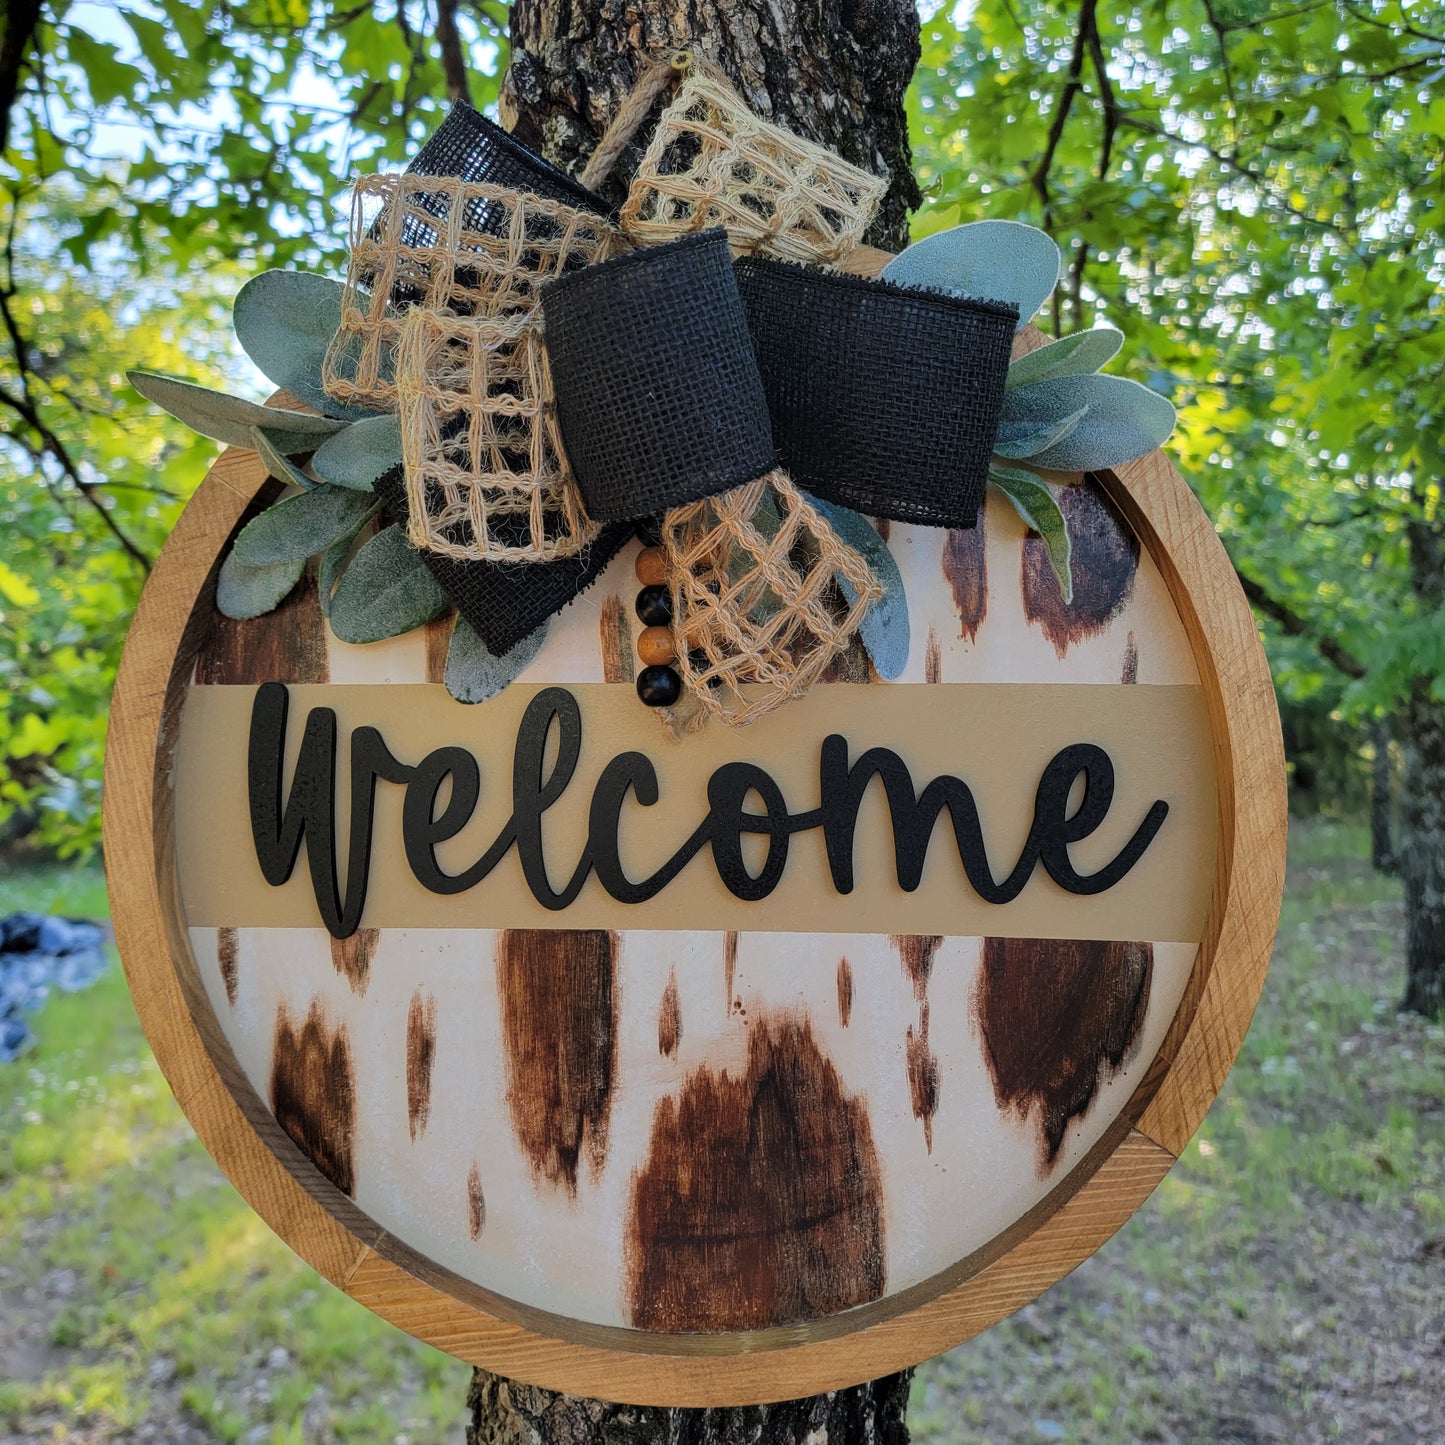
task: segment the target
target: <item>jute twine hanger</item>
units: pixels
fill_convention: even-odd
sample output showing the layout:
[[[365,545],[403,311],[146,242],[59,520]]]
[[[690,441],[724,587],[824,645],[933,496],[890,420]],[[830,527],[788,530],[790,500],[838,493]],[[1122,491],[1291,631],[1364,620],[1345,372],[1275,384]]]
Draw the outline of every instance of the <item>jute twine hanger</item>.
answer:
[[[631,91],[624,98],[578,178],[581,184],[595,191],[609,178],[619,159],[648,117],[663,92],[686,77],[693,69],[695,62],[693,51],[678,49],[663,57],[653,57],[643,66]]]

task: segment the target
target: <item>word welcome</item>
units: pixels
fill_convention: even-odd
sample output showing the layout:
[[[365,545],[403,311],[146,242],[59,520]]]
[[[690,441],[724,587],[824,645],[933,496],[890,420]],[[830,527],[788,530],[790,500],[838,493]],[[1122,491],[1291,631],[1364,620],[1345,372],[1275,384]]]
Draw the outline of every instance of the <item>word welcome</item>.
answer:
[[[447,873],[435,851],[468,825],[481,797],[481,774],[476,758],[462,746],[437,747],[413,766],[398,759],[374,726],[351,731],[349,849],[344,888],[338,877],[336,834],[337,717],[331,708],[315,707],[308,714],[289,792],[283,786],[290,693],[284,684],[268,682],[257,689],[248,741],[248,798],[256,856],[267,883],[280,887],[291,878],[304,839],[316,907],[331,935],[346,939],[360,926],[368,887],[377,781],[404,786],[402,842],[409,867],[422,887],[440,896],[459,893],[479,885],[514,848],[528,888],[539,904],[552,911],[566,910],[592,875],[612,898],[638,904],[655,897],[706,847],[723,884],[743,902],[767,898],[783,877],[793,834],[821,828],[833,887],[844,895],[854,890],[854,840],[862,798],[876,777],[884,790],[891,820],[897,883],[906,893],[918,889],[936,822],[947,813],[967,884],[986,902],[1005,905],[1020,894],[1040,863],[1056,885],[1073,894],[1093,895],[1111,888],[1130,872],[1153,841],[1168,814],[1168,803],[1156,800],[1118,855],[1096,872],[1081,875],[1070,860],[1069,847],[1097,831],[1113,803],[1114,763],[1100,746],[1077,742],[1058,751],[1041,774],[1029,833],[1013,869],[999,882],[990,867],[974,795],[964,782],[948,774],[934,778],[918,793],[905,761],[888,748],[871,748],[850,762],[848,741],[838,733],[824,737],[819,752],[819,807],[793,813],[775,779],[761,766],[739,761],[722,764],[708,777],[706,815],[666,863],[648,876],[634,881],[619,854],[619,817],[629,794],[643,808],[658,803],[658,776],[652,761],[640,751],[622,752],[605,765],[592,788],[586,843],[566,884],[553,889],[546,860],[545,816],[573,781],[584,735],[581,711],[574,695],[562,687],[546,687],[531,700],[520,721],[513,750],[512,815],[482,856],[460,873]],[[767,853],[757,872],[749,871],[743,852],[744,835],[766,835]],[[1080,777],[1084,787],[1077,807],[1069,811],[1070,794]],[[549,736],[556,729],[555,756],[548,767]]]

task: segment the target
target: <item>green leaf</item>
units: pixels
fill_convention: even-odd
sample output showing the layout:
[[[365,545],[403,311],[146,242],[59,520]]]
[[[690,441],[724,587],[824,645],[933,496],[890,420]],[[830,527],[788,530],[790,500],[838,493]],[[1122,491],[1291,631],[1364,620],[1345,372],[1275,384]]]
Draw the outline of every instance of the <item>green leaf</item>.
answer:
[[[127,378],[137,392],[202,435],[227,444],[250,448],[255,446],[251,428],[261,427],[279,452],[289,454],[314,450],[324,439],[339,430],[344,424],[329,418],[264,406],[158,372],[139,369],[128,371]]]
[[[809,500],[822,513],[841,539],[860,553],[883,588],[883,596],[866,611],[859,629],[859,634],[880,677],[890,681],[899,677],[906,667],[910,648],[910,622],[907,598],[899,569],[887,545],[867,519],[850,509],[810,496]],[[836,578],[850,605],[857,600],[857,592],[839,572]]]
[[[1058,422],[1038,424],[1031,421],[1001,421],[994,445],[994,453],[1012,459],[1028,458],[1054,445],[1072,432],[1081,422],[1088,410],[1086,405]]]
[[[369,491],[379,477],[402,461],[399,421],[395,415],[381,415],[354,422],[325,442],[312,457],[311,468],[325,481],[340,487]]]
[[[882,279],[901,285],[940,290],[954,294],[1015,303],[1019,309],[1019,328],[1029,322],[1055,288],[1062,263],[1058,245],[1041,230],[1018,222],[994,220],[971,223],[935,233],[904,249],[881,273]]]
[[[1129,379],[1106,375],[1062,376],[1005,393],[1002,423],[1026,422],[1041,426],[1062,420],[1084,406],[1088,414],[1058,442],[1029,457],[1032,466],[1067,471],[1089,471],[1117,466],[1148,453],[1167,440],[1175,425],[1175,409],[1167,399]]]
[[[1029,471],[1013,468],[990,468],[989,479],[1010,501],[1026,524],[1041,536],[1046,546],[1052,568],[1058,580],[1065,603],[1072,602],[1071,542],[1065,517],[1048,485]]]
[[[1123,343],[1123,333],[1111,327],[1098,327],[1091,330],[1081,331],[1040,347],[1012,362],[1008,370],[1006,388],[1010,390],[1065,375],[1090,374],[1098,371],[1117,354]]]
[[[268,468],[270,475],[278,480],[291,483],[306,492],[315,488],[316,483],[285,457],[264,430],[254,426],[251,430],[251,445]]]
[[[328,346],[340,326],[343,285],[331,278],[305,271],[267,270],[248,281],[237,294],[233,310],[233,324],[237,338],[254,364],[275,384],[324,415],[352,420],[376,416],[375,410],[336,402],[321,389],[322,361]]]
[[[329,619],[331,614],[331,602],[336,585],[358,535],[382,511],[382,504],[378,501],[371,506],[360,520],[349,532],[332,543],[322,555],[318,575],[318,591],[322,615]]]
[[[418,551],[409,544],[400,525],[388,526],[367,541],[344,572],[330,599],[330,621],[333,632],[344,643],[367,643],[401,635],[429,621],[448,605],[447,597],[426,566]]]
[[[248,620],[272,611],[290,593],[302,576],[306,563],[304,558],[252,566],[239,559],[233,550],[222,563],[217,586],[216,605],[225,616],[238,620]]]
[[[236,538],[232,553],[247,565],[255,566],[303,560],[324,551],[340,539],[354,533],[378,505],[370,495],[324,485],[276,503],[247,524]]]
[[[492,653],[472,627],[458,616],[450,641],[444,673],[445,686],[455,700],[469,704],[485,702],[500,694],[536,656],[549,631],[550,619],[545,621],[533,632],[515,644],[511,650],[499,656]]]

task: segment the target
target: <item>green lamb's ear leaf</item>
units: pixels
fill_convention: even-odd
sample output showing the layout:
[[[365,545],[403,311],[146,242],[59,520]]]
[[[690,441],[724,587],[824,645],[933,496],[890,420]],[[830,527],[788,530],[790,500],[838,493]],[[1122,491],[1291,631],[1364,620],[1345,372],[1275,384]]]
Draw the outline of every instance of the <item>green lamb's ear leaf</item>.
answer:
[[[823,514],[840,538],[861,554],[884,590],[883,596],[866,611],[858,631],[880,677],[890,681],[899,677],[906,667],[910,646],[910,621],[906,594],[897,564],[886,544],[866,518],[850,509],[810,496],[809,500]],[[856,601],[857,593],[840,573],[836,579],[850,605]]]
[[[271,476],[283,482],[289,482],[305,491],[314,489],[317,484],[284,456],[264,430],[254,426],[251,430],[251,445],[268,468]]]
[[[1027,470],[1015,468],[990,468],[989,479],[1009,500],[1027,525],[1039,534],[1045,543],[1052,568],[1059,582],[1064,602],[1072,603],[1071,541],[1065,517],[1047,484]]]
[[[1086,405],[1058,422],[1039,424],[1028,421],[1001,421],[994,445],[995,454],[1011,459],[1028,458],[1051,447],[1072,432],[1081,422],[1088,410]]]
[[[1012,362],[1007,373],[1006,388],[1010,390],[1065,375],[1090,374],[1097,372],[1119,352],[1123,342],[1123,333],[1111,327],[1099,327],[1091,330],[1081,331],[1040,347]]]
[[[344,424],[331,418],[267,407],[155,371],[136,369],[127,372],[127,379],[137,392],[200,434],[227,444],[253,448],[252,428],[262,428],[275,448],[283,454],[312,451]]]
[[[409,544],[401,526],[392,524],[367,541],[346,569],[330,599],[330,624],[336,637],[346,643],[370,643],[403,634],[429,621],[448,605],[447,597],[426,566],[418,551]]]
[[[376,415],[374,410],[336,402],[322,390],[322,359],[341,322],[342,284],[328,277],[303,271],[267,270],[248,281],[237,294],[233,309],[233,324],[238,339],[253,363],[274,383],[323,415],[354,420]]]
[[[236,620],[248,620],[272,611],[290,593],[302,576],[306,563],[304,558],[255,566],[249,565],[237,557],[234,550],[222,562],[217,586],[216,605],[223,615]]]
[[[395,415],[380,415],[354,422],[321,445],[311,460],[312,469],[326,482],[360,491],[370,491],[377,479],[402,461],[399,421]]]
[[[1019,388],[1005,394],[1003,423],[1031,422],[1037,426],[1061,419],[1086,406],[1088,414],[1060,441],[1028,457],[1032,466],[1065,471],[1090,471],[1118,466],[1148,453],[1166,441],[1175,426],[1175,409],[1167,399],[1128,379],[1107,375],[1065,376]]]
[[[289,497],[272,506],[248,523],[237,536],[232,554],[251,567],[305,559],[324,551],[342,538],[353,534],[379,504],[371,496],[330,486],[319,486],[298,496]]]
[[[1042,230],[1017,222],[996,220],[971,223],[933,234],[906,248],[885,267],[880,278],[900,285],[936,289],[972,297],[1011,302],[1019,306],[1019,328],[1028,323],[1051,294],[1060,276],[1061,258],[1057,244]]]
[[[450,641],[444,673],[445,686],[452,697],[461,703],[474,704],[487,701],[501,693],[535,657],[547,635],[550,625],[550,618],[500,656],[493,654],[470,625],[458,616]]]
[[[331,600],[342,571],[357,537],[366,526],[381,512],[383,503],[377,501],[370,507],[351,530],[332,543],[322,555],[318,573],[318,591],[322,615],[329,619],[331,614]]]

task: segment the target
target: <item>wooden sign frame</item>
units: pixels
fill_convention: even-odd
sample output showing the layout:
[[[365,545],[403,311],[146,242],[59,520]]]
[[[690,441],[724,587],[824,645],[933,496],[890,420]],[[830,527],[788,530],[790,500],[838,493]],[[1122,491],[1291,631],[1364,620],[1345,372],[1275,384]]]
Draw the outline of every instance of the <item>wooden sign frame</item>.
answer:
[[[171,773],[180,709],[210,616],[219,564],[243,519],[277,490],[254,452],[224,451],[176,525],[140,601],[113,698],[106,762],[104,836],[115,933],[143,1027],[176,1097],[204,1144],[252,1207],[301,1257],[346,1293],[401,1328],[450,1354],[513,1378],[583,1395],[640,1403],[700,1406],[772,1401],[817,1393],[896,1371],[969,1339],[1034,1298],[1098,1249],[1152,1192],[1199,1126],[1238,1051],[1262,988],[1282,896],[1287,815],[1284,760],[1273,687],[1252,615],[1214,528],[1168,457],[1159,451],[1098,479],[1155,562],[1186,631],[1205,694],[1214,740],[1218,803],[1215,877],[1207,924],[1186,994],[1154,1061],[1117,1119],[1082,1161],[1004,1234],[948,1272],[955,1283],[939,1293],[937,1280],[810,1325],[761,1331],[740,1354],[733,1334],[711,1351],[704,1337],[691,1337],[686,1355],[644,1332],[625,1332],[635,1349],[618,1348],[619,1332],[522,1309],[437,1266],[387,1234],[312,1168],[245,1077],[211,1011],[186,931],[175,854]]]

